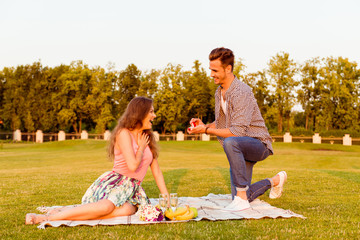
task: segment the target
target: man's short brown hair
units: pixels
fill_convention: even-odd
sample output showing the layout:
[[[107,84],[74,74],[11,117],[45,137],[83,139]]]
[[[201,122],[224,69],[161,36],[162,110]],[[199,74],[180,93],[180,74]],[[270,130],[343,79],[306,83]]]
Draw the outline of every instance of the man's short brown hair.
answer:
[[[233,71],[234,63],[234,56],[233,52],[229,49],[222,47],[220,48],[216,48],[212,50],[209,56],[209,60],[211,61],[219,59],[222,64],[223,68],[225,68],[229,65],[231,65],[232,69],[230,70]]]

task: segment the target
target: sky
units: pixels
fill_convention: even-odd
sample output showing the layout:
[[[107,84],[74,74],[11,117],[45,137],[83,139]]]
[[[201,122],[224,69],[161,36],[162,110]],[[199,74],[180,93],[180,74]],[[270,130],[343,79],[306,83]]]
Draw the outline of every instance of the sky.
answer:
[[[141,71],[165,68],[168,63],[181,64],[186,69],[190,70],[195,60],[199,60],[204,68],[208,70],[208,56],[211,50],[217,47],[224,47],[232,49],[237,59],[241,58],[247,67],[246,72],[254,72],[265,69],[270,58],[283,51],[289,53],[291,58],[300,63],[315,57],[345,57],[360,64],[360,1],[356,0],[335,1],[331,0],[305,0],[299,1],[281,0],[260,0],[256,1],[230,0],[184,0],[180,1],[162,0],[139,0],[135,1],[111,0],[71,0],[0,0],[0,68],[28,64],[40,60],[43,66],[57,66],[61,64],[68,64],[76,60],[82,60],[90,66],[106,67],[109,62],[114,63],[116,71],[124,69],[133,62]]]

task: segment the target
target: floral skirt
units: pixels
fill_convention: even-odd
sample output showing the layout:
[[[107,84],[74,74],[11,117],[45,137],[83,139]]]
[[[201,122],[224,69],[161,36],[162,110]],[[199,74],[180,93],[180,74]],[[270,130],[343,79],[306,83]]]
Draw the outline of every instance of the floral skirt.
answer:
[[[108,171],[101,175],[87,190],[82,199],[82,204],[91,203],[96,202],[103,199],[107,199],[114,203],[115,207],[121,207],[124,203],[128,202],[133,205],[141,205],[150,204],[149,200],[140,184],[142,183],[139,180],[125,176],[113,171]]]

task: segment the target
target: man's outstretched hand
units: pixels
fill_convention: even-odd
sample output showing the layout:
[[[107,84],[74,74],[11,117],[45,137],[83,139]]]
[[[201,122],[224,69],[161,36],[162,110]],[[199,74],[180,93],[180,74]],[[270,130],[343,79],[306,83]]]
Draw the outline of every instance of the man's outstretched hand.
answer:
[[[198,118],[192,118],[190,121],[191,128],[190,126],[187,130],[189,134],[202,133],[206,132],[205,131],[205,127],[206,128],[204,123]]]

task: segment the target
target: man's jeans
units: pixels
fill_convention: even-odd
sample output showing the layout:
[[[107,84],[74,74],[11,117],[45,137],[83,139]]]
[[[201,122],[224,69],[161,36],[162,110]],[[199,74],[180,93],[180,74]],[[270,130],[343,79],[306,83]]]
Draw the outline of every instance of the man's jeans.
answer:
[[[251,184],[253,166],[259,161],[263,160],[269,156],[270,152],[267,148],[264,143],[257,139],[249,137],[229,137],[224,140],[223,147],[228,159],[230,166],[231,187],[232,197],[233,199],[236,194],[238,190],[246,190],[249,203],[255,199],[259,196],[263,194],[269,189],[271,188],[271,183],[269,179],[265,179],[255,183]]]

